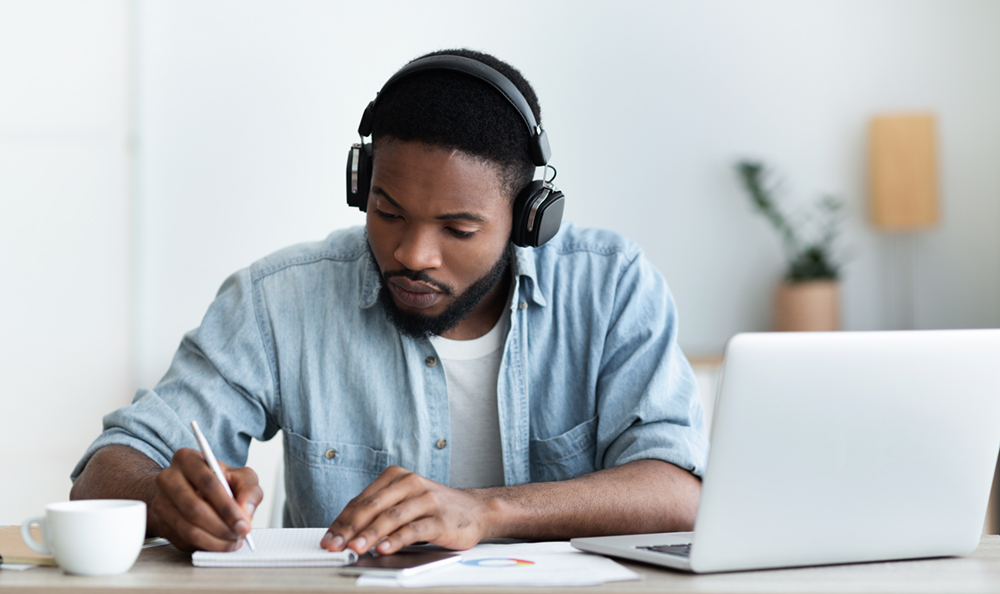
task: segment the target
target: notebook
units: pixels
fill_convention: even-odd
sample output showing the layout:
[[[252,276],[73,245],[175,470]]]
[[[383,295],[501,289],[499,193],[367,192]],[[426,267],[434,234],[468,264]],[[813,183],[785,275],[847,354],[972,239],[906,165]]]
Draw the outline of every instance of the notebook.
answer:
[[[31,550],[22,540],[19,525],[0,527],[0,568],[21,570],[39,565],[56,566],[53,555],[42,555]],[[31,529],[34,537],[39,541],[43,540],[39,526],[33,526]]]
[[[335,553],[321,548],[319,544],[327,528],[282,528],[280,529],[253,529],[251,533],[257,550],[252,552],[246,545],[234,552],[220,552],[198,551],[192,554],[193,565],[200,567],[336,567],[352,563],[357,560],[357,555],[351,550]]]
[[[572,539],[578,549],[696,572],[711,572],[970,554],[979,542],[1000,441],[1000,329],[931,331],[741,334],[727,344],[713,423],[711,450],[693,533],[670,533]]]

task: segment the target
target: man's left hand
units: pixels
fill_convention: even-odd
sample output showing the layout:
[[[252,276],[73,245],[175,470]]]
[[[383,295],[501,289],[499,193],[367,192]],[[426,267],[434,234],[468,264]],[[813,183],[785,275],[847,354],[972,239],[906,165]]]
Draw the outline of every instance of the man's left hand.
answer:
[[[474,491],[452,489],[395,465],[387,469],[361,493],[351,501],[331,525],[319,546],[335,552],[350,548],[360,555],[374,547],[379,554],[391,554],[408,545],[418,542],[427,542],[451,549],[460,550],[470,548],[486,537],[490,524],[488,517],[491,509],[490,500]]]

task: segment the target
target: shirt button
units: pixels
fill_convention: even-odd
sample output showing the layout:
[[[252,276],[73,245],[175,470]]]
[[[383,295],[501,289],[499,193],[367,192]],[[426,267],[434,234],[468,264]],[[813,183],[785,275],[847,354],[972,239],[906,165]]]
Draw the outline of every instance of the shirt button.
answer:
[[[447,445],[447,440],[442,438],[438,440],[437,439],[436,445],[437,449],[444,449]]]
[[[436,365],[437,361],[436,357],[432,356],[428,356],[425,360],[426,365],[429,367],[433,367]]]
[[[332,449],[328,449],[324,454],[324,456],[327,460],[331,460],[335,458],[337,454],[336,450]]]
[[[523,302],[520,302],[518,306],[520,310],[524,310],[527,309],[528,305],[527,303],[522,301]]]

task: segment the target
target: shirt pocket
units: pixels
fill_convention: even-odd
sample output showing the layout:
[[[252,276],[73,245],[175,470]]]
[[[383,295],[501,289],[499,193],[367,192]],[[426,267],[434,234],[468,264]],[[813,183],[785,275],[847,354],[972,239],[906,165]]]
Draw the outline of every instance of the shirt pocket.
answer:
[[[597,416],[574,427],[561,435],[545,439],[531,439],[529,443],[529,453],[532,481],[553,481],[570,479],[595,470]]]
[[[395,464],[395,457],[388,452],[364,445],[310,440],[296,433],[285,430],[285,476],[287,500],[286,511],[293,527],[326,527],[336,518],[346,505],[390,465]]]

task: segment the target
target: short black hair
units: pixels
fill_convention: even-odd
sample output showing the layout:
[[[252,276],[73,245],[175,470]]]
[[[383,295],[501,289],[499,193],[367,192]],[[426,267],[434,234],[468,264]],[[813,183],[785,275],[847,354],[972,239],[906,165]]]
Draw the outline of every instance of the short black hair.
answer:
[[[447,70],[429,70],[412,74],[397,81],[380,95],[372,124],[373,149],[377,152],[379,144],[386,139],[405,141],[418,140],[437,147],[460,150],[498,166],[504,193],[512,200],[533,179],[535,167],[531,157],[528,128],[520,114],[502,94],[486,82],[465,73]],[[517,69],[489,54],[467,49],[452,49],[432,52],[418,58],[441,55],[453,55],[473,59],[492,67],[510,80],[526,99],[539,126],[541,122],[541,113],[536,94],[528,82]]]

